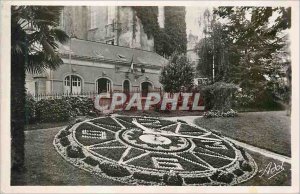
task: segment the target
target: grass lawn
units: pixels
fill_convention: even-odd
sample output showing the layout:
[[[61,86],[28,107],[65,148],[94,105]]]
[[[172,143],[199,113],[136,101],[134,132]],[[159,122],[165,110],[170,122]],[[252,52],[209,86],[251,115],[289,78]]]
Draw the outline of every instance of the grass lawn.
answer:
[[[98,177],[76,167],[64,160],[57,152],[52,144],[55,135],[60,129],[60,127],[46,129],[27,131],[25,132],[26,138],[25,149],[25,163],[27,171],[21,174],[12,174],[12,185],[87,185],[124,185],[124,184],[108,179]],[[241,184],[244,185],[290,185],[290,164],[284,164],[284,171],[269,180],[267,176],[259,177],[259,174],[249,181]],[[280,162],[259,154],[249,152],[255,160],[260,170],[265,168],[269,162],[274,162],[280,165]]]
[[[239,113],[238,117],[232,118],[200,118],[195,120],[195,123],[200,126],[215,131],[220,132],[225,136],[230,137],[236,140],[240,141],[262,148],[287,156],[291,156],[291,122],[290,117],[286,116],[286,111],[274,111],[270,112],[257,112]]]
[[[258,167],[258,172],[253,178],[246,182],[242,183],[237,186],[290,186],[291,184],[291,165],[288,163],[284,163],[283,166],[283,171],[278,173],[277,175],[273,174],[266,174],[268,173],[263,174],[266,168],[271,163],[273,168],[274,164],[279,165],[283,164],[282,163],[281,161],[276,160],[272,158],[266,157],[265,156],[255,152],[247,151],[254,159]],[[276,175],[274,176],[272,178],[272,175]]]
[[[25,150],[25,160],[26,172],[22,174],[12,174],[12,185],[121,185],[121,183],[113,181],[109,179],[100,179],[93,175],[72,165],[63,159],[58,153],[55,149],[52,143],[55,136],[61,128],[57,126],[57,128],[44,129],[40,130],[29,131],[25,132],[26,137]]]

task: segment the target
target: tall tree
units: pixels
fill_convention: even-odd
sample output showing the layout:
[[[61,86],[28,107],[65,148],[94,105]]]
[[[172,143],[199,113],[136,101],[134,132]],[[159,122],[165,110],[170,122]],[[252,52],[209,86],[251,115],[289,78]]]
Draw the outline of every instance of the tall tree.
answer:
[[[168,65],[164,67],[163,68],[161,72],[160,81],[163,86],[165,91],[173,93],[174,92],[179,92],[181,89],[181,87],[185,87],[187,90],[191,90],[193,86],[194,74],[194,69],[192,65],[184,54],[174,53],[171,57],[171,58]]]
[[[25,99],[25,75],[26,71],[34,73],[42,73],[46,68],[54,69],[63,63],[58,54],[57,49],[58,47],[57,42],[62,42],[67,41],[68,37],[62,30],[56,28],[59,24],[59,18],[62,7],[52,6],[12,6],[11,9],[11,139],[11,162],[12,170],[24,170],[24,135],[25,113],[24,109]]]
[[[210,49],[216,58],[215,61],[216,67],[220,66],[221,73],[224,81],[239,84],[247,94],[252,94],[258,99],[270,89],[270,77],[273,77],[279,71],[275,69],[278,67],[274,63],[270,62],[283,51],[282,50],[288,44],[286,33],[283,32],[291,26],[291,8],[275,7],[220,7],[213,12],[217,14],[224,22],[220,27],[215,22],[212,26],[209,38],[206,42],[208,42],[210,46],[207,53]],[[218,55],[218,48],[221,48],[223,54]],[[222,37],[218,42],[218,37]],[[209,59],[213,57],[207,55]],[[218,46],[219,42],[223,45]],[[224,53],[226,57],[222,58]],[[218,63],[218,61],[222,61],[222,63]]]

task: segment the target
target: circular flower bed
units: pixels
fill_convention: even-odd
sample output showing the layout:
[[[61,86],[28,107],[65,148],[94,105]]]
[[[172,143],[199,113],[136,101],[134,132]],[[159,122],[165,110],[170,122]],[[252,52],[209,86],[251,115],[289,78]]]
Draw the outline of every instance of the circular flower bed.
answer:
[[[234,185],[248,180],[254,176],[257,171],[257,167],[255,162],[249,154],[243,149],[234,145],[220,136],[200,127],[179,121],[175,122],[151,117],[137,117],[118,116],[114,117],[104,117],[83,121],[63,129],[56,135],[53,143],[56,149],[64,159],[76,166],[99,176],[116,180],[131,185],[168,185],[172,186],[181,185]]]

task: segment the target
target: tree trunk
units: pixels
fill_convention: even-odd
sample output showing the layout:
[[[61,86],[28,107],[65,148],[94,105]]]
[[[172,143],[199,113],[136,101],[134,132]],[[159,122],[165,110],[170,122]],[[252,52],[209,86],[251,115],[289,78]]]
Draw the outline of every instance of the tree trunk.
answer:
[[[12,58],[11,61],[11,163],[12,171],[19,171],[24,170],[24,147],[25,139],[24,135],[25,113],[25,73],[24,60],[24,56],[16,55],[11,54]]]

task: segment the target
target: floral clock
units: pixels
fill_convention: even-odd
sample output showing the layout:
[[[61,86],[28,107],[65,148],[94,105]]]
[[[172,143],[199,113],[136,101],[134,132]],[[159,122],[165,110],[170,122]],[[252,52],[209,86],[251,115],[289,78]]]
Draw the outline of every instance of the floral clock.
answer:
[[[206,129],[180,121],[177,122],[150,117],[138,117],[112,116],[98,118],[84,121],[63,129],[56,135],[53,143],[56,149],[67,161],[80,168],[100,176],[116,180],[131,185],[234,185],[248,180],[254,176],[257,171],[257,167],[255,162],[252,157],[241,148],[236,146],[221,136],[213,133]]]

